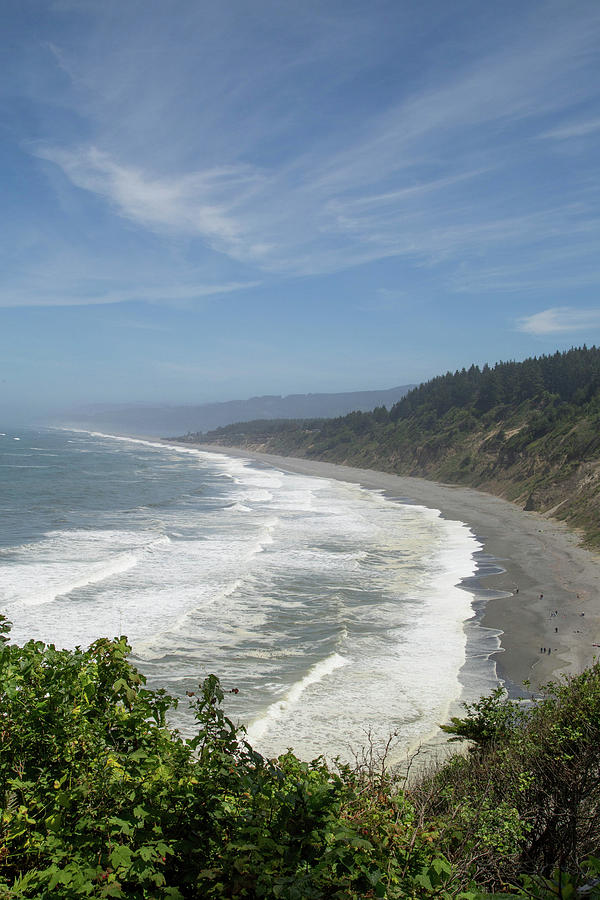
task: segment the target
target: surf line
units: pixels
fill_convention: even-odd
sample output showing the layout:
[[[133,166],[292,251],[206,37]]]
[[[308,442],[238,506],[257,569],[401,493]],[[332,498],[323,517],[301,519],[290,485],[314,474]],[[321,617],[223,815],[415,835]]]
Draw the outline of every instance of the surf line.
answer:
[[[304,691],[311,685],[317,683],[337,669],[346,665],[350,661],[337,653],[333,653],[325,659],[315,664],[303,678],[291,686],[284,698],[276,701],[269,706],[265,712],[248,727],[247,738],[251,743],[260,740],[268,731],[270,726],[283,716],[300,698]]]

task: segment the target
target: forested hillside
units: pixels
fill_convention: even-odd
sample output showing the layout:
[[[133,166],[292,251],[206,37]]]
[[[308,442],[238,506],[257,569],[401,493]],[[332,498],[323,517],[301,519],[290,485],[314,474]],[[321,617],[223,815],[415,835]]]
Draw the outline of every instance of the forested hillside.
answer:
[[[414,389],[391,408],[379,407],[370,413],[356,412],[334,419],[252,422],[228,426],[203,435],[187,435],[187,439],[257,449],[274,453],[318,459],[474,486],[516,501],[525,507],[566,520],[571,526],[582,530],[590,544],[600,545],[600,349],[583,347],[565,352],[480,368],[475,366],[438,377]]]

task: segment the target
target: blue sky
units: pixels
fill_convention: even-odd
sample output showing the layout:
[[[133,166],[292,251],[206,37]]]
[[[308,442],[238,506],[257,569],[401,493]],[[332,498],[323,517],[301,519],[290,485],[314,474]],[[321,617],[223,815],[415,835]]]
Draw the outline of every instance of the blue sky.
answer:
[[[6,0],[3,4],[0,156],[2,177],[0,318],[1,324],[0,416],[31,415],[77,403],[124,401],[204,402],[271,393],[373,389],[422,380],[449,369],[599,342],[600,3],[596,2],[489,2],[469,0],[304,0],[297,4],[271,0],[117,0]]]

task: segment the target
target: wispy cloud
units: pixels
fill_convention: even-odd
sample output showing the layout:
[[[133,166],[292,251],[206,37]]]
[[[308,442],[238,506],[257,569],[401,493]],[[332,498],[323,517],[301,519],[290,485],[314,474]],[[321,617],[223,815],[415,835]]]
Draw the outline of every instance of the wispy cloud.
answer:
[[[65,173],[60,185],[74,186],[100,202],[94,209],[164,241],[189,241],[191,259],[223,261],[218,279],[232,261],[236,275],[222,281],[236,283],[240,268],[249,280],[331,273],[378,260],[395,259],[408,266],[446,266],[446,287],[456,284],[456,271],[466,264],[476,277],[495,270],[498,257],[525,251],[537,259],[542,245],[575,242],[572,207],[586,197],[587,186],[556,178],[542,156],[556,156],[550,144],[535,139],[592,134],[600,120],[572,121],[572,110],[590,103],[598,93],[591,65],[600,34],[600,8],[582,5],[576,17],[555,8],[545,24],[527,11],[496,41],[486,14],[482,36],[463,56],[453,52],[439,64],[418,66],[409,78],[390,63],[405,51],[410,59],[410,27],[386,33],[379,16],[309,2],[290,17],[269,3],[258,2],[252,21],[239,28],[236,0],[229,5],[200,12],[194,3],[182,5],[181,16],[166,30],[160,4],[149,2],[145,30],[127,29],[125,20],[139,14],[139,4],[124,8],[118,29],[100,2],[85,7],[103,26],[89,29],[87,44],[46,41],[46,55],[70,86],[62,100],[79,119],[78,140],[52,137],[28,146],[31,153]],[[598,236],[598,217],[584,204],[577,214],[578,224]],[[104,293],[110,303],[131,293],[120,289]],[[395,25],[409,15],[393,5]],[[379,81],[379,64],[387,56],[385,76]]]
[[[589,50],[600,31],[600,18],[591,15],[586,20],[568,22],[560,33],[538,28],[534,44],[528,33],[494,53],[465,64],[447,84],[425,87],[367,115],[354,125],[345,120],[338,134],[322,129],[311,137],[310,130],[296,152],[256,153],[260,133],[264,142],[272,123],[273,103],[281,103],[275,87],[270,86],[271,108],[262,100],[253,118],[245,111],[236,131],[229,123],[237,101],[224,99],[222,116],[229,142],[221,166],[208,163],[209,153],[198,151],[195,166],[166,166],[162,150],[151,165],[147,153],[128,160],[128,149],[102,126],[97,143],[74,147],[38,146],[33,152],[60,167],[73,184],[108,202],[119,215],[147,230],[184,234],[227,256],[270,272],[295,275],[331,272],[366,262],[393,256],[433,262],[455,256],[478,255],[483,247],[514,240],[516,221],[520,239],[529,242],[544,239],[548,217],[558,222],[542,197],[536,199],[537,211],[527,213],[517,191],[512,199],[512,216],[493,209],[502,205],[498,192],[512,157],[523,149],[523,128],[570,107],[576,99],[585,99],[593,88],[576,74],[587,66]],[[167,138],[177,146],[188,133],[182,126]],[[145,105],[131,112],[139,124]],[[303,62],[311,58],[305,45],[299,55]],[[168,106],[161,86],[160,113]]]
[[[162,286],[142,284],[116,289],[107,288],[103,290],[86,285],[85,280],[76,278],[73,283],[48,289],[35,282],[15,288],[0,290],[0,308],[58,306],[84,306],[141,302],[174,304],[186,303],[256,287],[261,282],[236,282],[220,284],[190,284],[182,285],[166,283]]]
[[[597,263],[597,250],[600,231],[600,218],[586,207],[568,207],[549,211],[539,222],[528,217],[512,223],[515,238],[509,254],[499,255],[493,265],[477,259],[459,264],[451,278],[453,289],[460,293],[490,296],[497,294],[513,294],[520,297],[531,294],[574,291],[600,285],[600,269]]]
[[[572,122],[550,130],[540,135],[541,138],[547,138],[559,140],[567,140],[573,138],[578,138],[585,137],[596,132],[600,131],[600,118],[587,119],[587,120]]]
[[[259,174],[249,166],[232,165],[176,176],[155,176],[134,166],[121,164],[93,146],[67,150],[40,146],[35,150],[36,156],[58,164],[76,186],[97,194],[112,204],[121,215],[151,229],[158,228],[201,234],[207,238],[235,243],[238,229],[229,211],[244,200],[260,180]]]
[[[553,307],[527,317],[520,318],[517,323],[517,330],[534,335],[541,336],[589,331],[600,328],[600,309],[579,309],[568,307]]]

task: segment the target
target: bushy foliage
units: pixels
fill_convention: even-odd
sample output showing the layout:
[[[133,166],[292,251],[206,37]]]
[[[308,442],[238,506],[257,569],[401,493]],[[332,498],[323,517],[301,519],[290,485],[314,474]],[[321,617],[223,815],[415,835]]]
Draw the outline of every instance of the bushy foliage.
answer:
[[[301,762],[290,752],[273,762],[254,752],[222,710],[223,691],[216,676],[208,676],[192,700],[199,730],[187,741],[166,725],[166,715],[177,703],[163,692],[147,690],[142,675],[127,661],[127,640],[98,640],[87,650],[63,651],[32,640],[23,647],[9,644],[4,623],[0,657],[0,898],[40,898],[123,897],[132,898],[279,898],[298,900],[326,898],[454,897],[452,868],[433,846],[431,832],[415,823],[412,807],[386,774],[344,768],[332,772],[323,761]]]
[[[32,640],[21,648],[8,642],[8,624],[0,619],[0,900],[72,900],[107,897],[158,900],[182,898],[324,900],[483,898],[482,888],[506,896],[535,898],[572,897],[586,884],[585,896],[598,899],[600,862],[589,857],[598,848],[600,824],[600,670],[597,666],[562,684],[552,684],[530,710],[496,693],[467,708],[466,718],[454,720],[451,731],[476,741],[475,752],[452,760],[407,790],[381,764],[328,767],[321,758],[306,764],[289,752],[271,761],[255,752],[222,710],[224,691],[215,675],[209,675],[192,697],[198,733],[184,740],[165,720],[177,702],[162,691],[148,690],[140,673],[127,661],[127,639],[98,640],[87,650],[64,651]]]
[[[472,704],[465,704],[466,716],[462,718],[452,717],[449,724],[443,724],[439,727],[444,731],[452,735],[450,742],[468,740],[474,742],[470,748],[472,752],[498,743],[498,741],[510,735],[523,718],[524,712],[522,707],[515,701],[510,701],[506,698],[504,690],[500,685],[489,695]]]
[[[528,875],[529,889],[550,891],[554,869],[561,873],[557,878],[574,885],[586,879],[585,868],[600,846],[600,662],[579,675],[546,685],[538,698],[526,704],[502,696],[500,690],[467,707],[464,719],[455,718],[444,730],[474,742],[471,753],[458,758],[423,781],[413,793],[413,799],[424,818],[438,824],[440,849],[469,877],[498,890],[508,883],[517,884],[520,872]],[[563,893],[530,893],[531,896],[572,896],[565,887]]]

